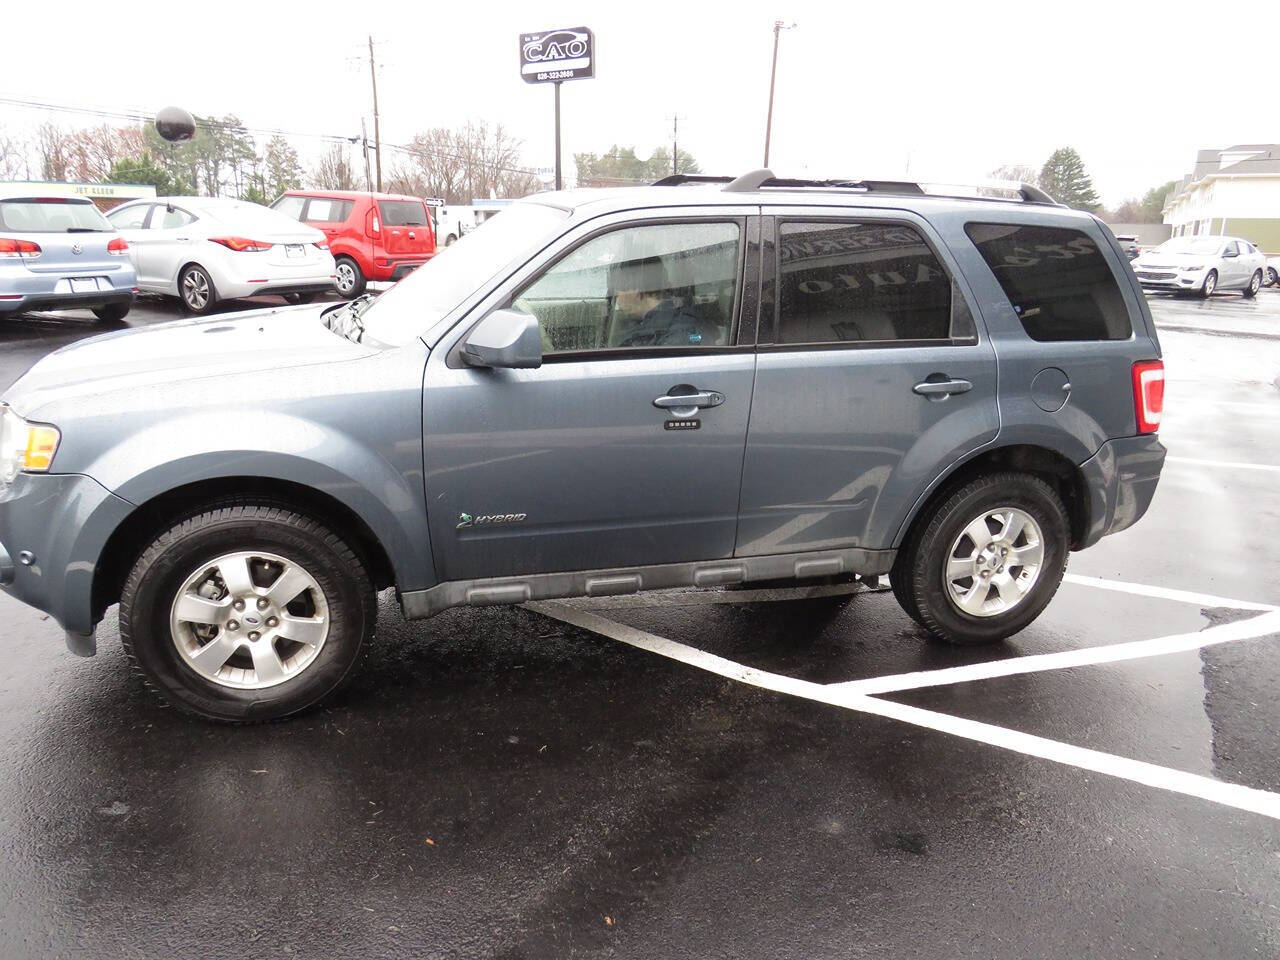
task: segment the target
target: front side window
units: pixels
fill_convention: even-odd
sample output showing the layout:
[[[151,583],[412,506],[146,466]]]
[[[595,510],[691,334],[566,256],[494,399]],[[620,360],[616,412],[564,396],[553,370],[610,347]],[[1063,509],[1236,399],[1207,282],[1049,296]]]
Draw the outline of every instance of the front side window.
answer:
[[[516,296],[514,306],[538,316],[545,354],[598,350],[667,347],[713,347],[731,344],[739,262],[740,228],[736,222],[658,224],[625,228],[595,237],[570,252]]]
[[[940,341],[972,335],[972,321],[958,292],[954,298],[961,308],[953,333],[953,282],[923,237],[909,224],[813,221],[780,223],[778,250],[779,289],[776,342],[782,344],[822,344],[852,342]]]
[[[996,277],[1028,335],[1038,341],[1123,340],[1133,334],[1128,311],[1113,272],[1095,242],[1083,232],[1072,229],[1033,225],[968,223],[965,230]]]

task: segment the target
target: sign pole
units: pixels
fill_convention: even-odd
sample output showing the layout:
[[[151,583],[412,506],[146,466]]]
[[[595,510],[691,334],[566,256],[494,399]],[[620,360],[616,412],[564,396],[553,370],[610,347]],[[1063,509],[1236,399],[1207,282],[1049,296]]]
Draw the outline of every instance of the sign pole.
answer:
[[[554,85],[555,142],[555,189],[558,191],[562,189],[561,142],[561,120],[560,97],[562,82],[556,81]]]

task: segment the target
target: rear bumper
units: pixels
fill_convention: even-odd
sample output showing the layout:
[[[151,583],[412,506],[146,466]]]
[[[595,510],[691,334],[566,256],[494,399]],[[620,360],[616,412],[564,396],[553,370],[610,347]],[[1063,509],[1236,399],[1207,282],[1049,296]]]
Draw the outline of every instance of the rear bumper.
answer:
[[[397,281],[429,261],[434,254],[430,255],[399,258],[394,257],[386,258],[379,257],[374,262],[373,269],[366,279],[378,281]]]
[[[1127,529],[1144,515],[1153,499],[1166,453],[1156,434],[1110,440],[1103,444],[1095,456],[1080,466],[1087,484],[1089,507],[1089,519],[1083,536],[1074,548],[1083,549],[1096,543],[1101,537]]]
[[[333,293],[337,290],[333,279],[322,282],[290,282],[270,283],[252,290],[249,296],[280,295],[299,293],[311,293],[316,294]]]
[[[80,655],[91,654],[96,615],[93,606],[93,585],[95,570],[108,538],[135,508],[87,476],[73,474],[51,475],[18,474],[12,485],[0,492],[0,591],[48,614],[67,631],[69,647]],[[19,565],[12,560],[21,554],[24,561]]]
[[[33,294],[14,299],[0,299],[0,313],[10,313],[46,310],[89,309],[115,304],[133,304],[136,295],[131,288],[111,292],[99,291],[87,294]]]

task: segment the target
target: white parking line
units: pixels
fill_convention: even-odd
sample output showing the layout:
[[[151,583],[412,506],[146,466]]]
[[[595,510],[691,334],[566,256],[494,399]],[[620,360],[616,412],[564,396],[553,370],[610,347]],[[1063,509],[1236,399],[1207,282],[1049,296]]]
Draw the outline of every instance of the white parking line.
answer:
[[[1278,606],[1170,588],[1112,580],[1082,575],[1067,574],[1063,577],[1064,582],[1142,596],[1188,603],[1203,607],[1230,608],[1263,612],[1270,612],[1280,609]]]
[[[1176,456],[1166,456],[1166,462],[1196,466],[1251,470],[1274,472],[1280,472],[1280,465],[1264,464],[1236,461],[1224,461],[1209,459],[1201,459]]]
[[[841,689],[844,685],[825,685],[762,671],[555,601],[540,601],[524,604],[527,608],[561,621],[720,676],[752,686],[904,722],[994,746],[1267,816],[1280,820],[1280,795],[1028,734],[1019,731],[926,710]],[[1262,616],[1246,623],[1269,619]]]

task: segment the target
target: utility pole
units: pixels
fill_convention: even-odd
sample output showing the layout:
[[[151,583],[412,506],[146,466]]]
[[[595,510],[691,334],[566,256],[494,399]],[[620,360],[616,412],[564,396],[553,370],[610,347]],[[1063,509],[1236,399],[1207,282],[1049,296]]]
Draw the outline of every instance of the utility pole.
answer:
[[[376,70],[372,37],[371,34],[368,38],[369,53],[373,98],[373,114],[374,118],[377,183],[377,191],[382,192],[381,148],[380,139],[380,130],[376,80]],[[776,39],[775,41],[775,61],[776,59]]]
[[[681,117],[673,113],[672,118],[673,124],[673,141],[672,164],[672,175],[678,175],[678,122]]]
[[[763,166],[767,168],[769,164],[772,116],[775,88],[777,60],[780,32],[784,29],[794,28],[797,24],[784,25],[783,21],[779,20],[774,23],[774,38],[766,131]]]
[[[366,121],[362,115],[362,139],[364,166],[366,177],[366,186],[368,190],[373,191],[370,167],[369,148]]]

